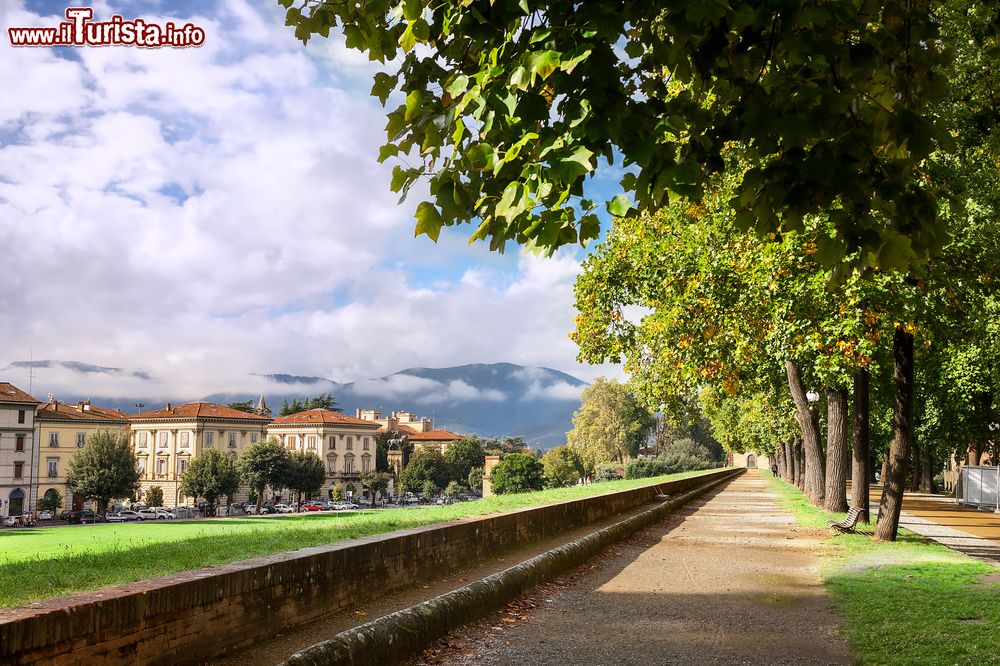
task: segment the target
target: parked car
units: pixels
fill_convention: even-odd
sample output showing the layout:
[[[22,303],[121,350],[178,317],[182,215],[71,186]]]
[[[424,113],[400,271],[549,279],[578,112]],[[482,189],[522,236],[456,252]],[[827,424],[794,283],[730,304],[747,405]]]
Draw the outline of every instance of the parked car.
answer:
[[[24,514],[22,515],[15,515],[6,517],[3,523],[5,527],[34,527],[36,520],[34,514]]]
[[[177,516],[172,512],[162,507],[154,507],[141,510],[137,512],[140,520],[154,520],[173,519]]]
[[[343,510],[358,509],[359,505],[351,501],[341,501],[336,503],[336,510]]]
[[[39,512],[38,519],[41,520],[52,520],[54,517],[54,513],[50,510],[43,510]]]
[[[104,522],[105,518],[89,509],[82,509],[84,510],[70,512],[66,520],[72,524],[82,524]]]
[[[64,509],[59,515],[59,519],[65,521],[67,521],[69,517],[73,512],[73,510],[71,509]]]
[[[307,512],[314,512],[324,510],[325,504],[319,501],[311,500],[310,501],[304,502],[301,506],[300,511]]]
[[[124,510],[107,515],[107,522],[131,522],[141,520],[140,516],[138,512],[130,510]]]
[[[273,506],[276,513],[284,514],[289,513],[295,513],[295,508],[284,503],[280,503]]]

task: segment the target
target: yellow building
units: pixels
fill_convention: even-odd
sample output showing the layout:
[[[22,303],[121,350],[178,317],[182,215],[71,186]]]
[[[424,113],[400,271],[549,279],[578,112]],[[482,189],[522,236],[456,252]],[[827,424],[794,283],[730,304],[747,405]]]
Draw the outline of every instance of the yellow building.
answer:
[[[325,498],[336,483],[359,483],[362,474],[375,471],[376,438],[380,425],[376,422],[352,417],[325,409],[313,409],[277,418],[267,426],[267,436],[277,438],[287,449],[314,453],[323,461],[326,468],[326,479],[321,491]]]
[[[66,481],[66,476],[70,460],[92,434],[103,430],[125,435],[128,430],[128,418],[124,413],[91,405],[89,401],[67,404],[56,401],[40,405],[35,420],[36,438],[38,442],[37,467],[37,499],[56,491],[62,499],[63,508],[77,510],[84,507],[82,500],[74,497]]]
[[[175,406],[168,403],[164,409],[130,416],[132,445],[138,459],[141,472],[140,500],[152,485],[162,487],[165,506],[179,506],[194,500],[180,493],[180,476],[188,468],[190,461],[204,450],[214,448],[236,457],[251,444],[264,439],[270,418],[207,402],[192,402]],[[236,498],[246,499],[246,491],[241,489]]]

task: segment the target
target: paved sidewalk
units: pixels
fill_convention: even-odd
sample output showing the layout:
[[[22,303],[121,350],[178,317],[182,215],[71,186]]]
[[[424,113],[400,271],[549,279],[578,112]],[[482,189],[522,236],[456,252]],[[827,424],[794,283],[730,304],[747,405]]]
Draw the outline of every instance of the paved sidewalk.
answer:
[[[816,569],[816,553],[827,533],[798,527],[767,490],[767,482],[752,471],[710,494],[591,562],[592,567],[537,592],[538,606],[521,617],[488,620],[465,629],[454,639],[464,645],[463,653],[446,655],[444,664],[573,664],[601,666],[609,664],[849,664],[855,661],[840,633]]]
[[[900,526],[915,533],[929,538],[952,549],[1000,566],[1000,515],[993,512],[959,505],[949,496],[914,493],[905,493],[903,503],[903,509],[900,519]],[[872,489],[872,500],[871,514],[873,518],[877,516],[881,487],[875,485]]]

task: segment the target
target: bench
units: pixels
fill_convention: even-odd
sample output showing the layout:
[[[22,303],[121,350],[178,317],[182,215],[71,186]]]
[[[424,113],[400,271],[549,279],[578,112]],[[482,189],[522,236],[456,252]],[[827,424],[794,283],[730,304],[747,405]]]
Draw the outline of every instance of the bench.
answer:
[[[865,510],[859,507],[853,507],[848,512],[845,518],[841,522],[827,521],[828,526],[841,533],[856,533],[855,528],[859,519]]]

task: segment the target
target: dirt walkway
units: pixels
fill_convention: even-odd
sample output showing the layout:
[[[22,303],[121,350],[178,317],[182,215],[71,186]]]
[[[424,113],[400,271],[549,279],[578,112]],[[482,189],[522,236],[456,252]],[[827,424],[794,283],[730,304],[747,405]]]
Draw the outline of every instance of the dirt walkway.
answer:
[[[426,652],[420,663],[477,664],[768,664],[849,664],[855,662],[838,629],[815,568],[817,561],[814,551],[824,534],[796,527],[791,516],[779,508],[760,477],[753,472],[704,497],[662,523],[639,534],[577,571],[512,604],[506,612],[471,626]]]

